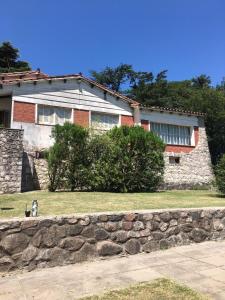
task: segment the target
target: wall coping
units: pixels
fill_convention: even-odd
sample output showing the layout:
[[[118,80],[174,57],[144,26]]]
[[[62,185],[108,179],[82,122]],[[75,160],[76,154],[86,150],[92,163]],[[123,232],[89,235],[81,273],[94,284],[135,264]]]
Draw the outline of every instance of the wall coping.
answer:
[[[0,127],[0,131],[15,131],[24,132],[24,129],[21,129],[9,128]]]
[[[135,214],[162,213],[166,212],[187,211],[191,212],[196,211],[210,211],[225,210],[225,206],[223,207],[208,207],[186,208],[180,208],[158,209],[141,210],[119,211],[112,211],[96,212],[90,213],[92,212],[82,213],[67,214],[57,215],[47,215],[35,217],[18,217],[4,218],[0,218],[0,223],[8,222],[13,221],[19,221],[21,222],[26,221],[35,220],[39,221],[47,219],[50,220],[59,220],[67,218],[69,219],[72,218],[83,218],[93,216],[109,215],[107,216],[114,215]]]

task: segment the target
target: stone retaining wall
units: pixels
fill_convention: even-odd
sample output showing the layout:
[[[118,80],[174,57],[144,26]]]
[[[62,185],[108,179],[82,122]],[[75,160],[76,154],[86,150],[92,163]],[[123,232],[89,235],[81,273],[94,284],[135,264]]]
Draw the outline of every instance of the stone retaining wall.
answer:
[[[23,130],[8,129],[0,128],[0,193],[12,193],[21,191],[21,180],[22,168],[23,146]]]
[[[207,240],[213,240],[224,239],[225,235],[225,209],[218,209],[192,209],[148,211],[132,213],[103,213],[99,214],[55,217],[0,220],[0,271],[9,271],[15,269],[21,269],[25,268],[31,270],[36,268],[49,267],[75,263],[103,256],[103,257],[115,255],[135,254],[141,252],[149,252],[170,247],[192,243],[198,243]]]

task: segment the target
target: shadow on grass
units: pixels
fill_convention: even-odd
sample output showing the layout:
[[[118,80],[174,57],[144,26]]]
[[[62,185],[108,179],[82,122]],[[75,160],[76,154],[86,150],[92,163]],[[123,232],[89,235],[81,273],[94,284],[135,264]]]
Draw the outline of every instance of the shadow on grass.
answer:
[[[0,209],[4,211],[10,210],[13,210],[15,208],[11,207],[4,207],[0,208]]]
[[[57,191],[50,192],[48,192],[53,194],[58,193],[77,193],[75,192],[84,193],[94,193],[117,194],[155,194],[162,194],[168,191],[164,190],[152,191],[144,192],[131,192],[109,191],[100,191],[84,190],[73,190],[75,191],[67,190],[55,190]],[[171,189],[170,191],[172,191]]]
[[[221,194],[212,194],[214,195],[211,194],[206,195],[213,198],[218,198],[225,199],[225,195]]]

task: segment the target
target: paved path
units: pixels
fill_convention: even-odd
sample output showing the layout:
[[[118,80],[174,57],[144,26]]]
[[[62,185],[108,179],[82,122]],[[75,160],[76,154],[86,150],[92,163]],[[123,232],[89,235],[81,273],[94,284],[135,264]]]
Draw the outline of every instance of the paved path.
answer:
[[[41,299],[48,300],[68,300],[77,299],[87,295],[101,293],[109,289],[121,288],[138,282],[149,281],[162,277],[168,277],[185,284],[199,291],[210,295],[212,299],[225,299],[225,241],[221,242],[207,242],[200,244],[196,244],[174,248],[167,250],[155,252],[148,254],[140,254],[132,256],[89,262],[67,266],[36,270],[31,272],[18,273],[5,277],[0,278],[0,300],[37,300]]]

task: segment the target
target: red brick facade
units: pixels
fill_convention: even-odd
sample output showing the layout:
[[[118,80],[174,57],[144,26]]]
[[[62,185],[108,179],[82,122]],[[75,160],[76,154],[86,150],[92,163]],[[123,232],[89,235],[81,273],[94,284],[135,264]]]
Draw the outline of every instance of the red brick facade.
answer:
[[[198,145],[199,137],[199,129],[198,127],[194,127],[195,146],[188,146],[172,145],[167,145],[165,151],[168,152],[181,153],[181,152],[185,153],[189,153],[190,152]]]
[[[147,131],[149,131],[149,121],[147,120],[141,120],[141,127],[142,127]]]
[[[17,102],[16,100],[14,103],[14,107],[13,120],[19,122],[31,123],[35,123],[35,104],[31,103]]]
[[[134,124],[134,118],[133,116],[129,116],[121,115],[121,125],[133,126]]]
[[[74,110],[74,123],[81,126],[85,127],[89,127],[89,111],[83,110]]]
[[[199,141],[199,127],[194,127],[194,131],[195,141],[195,146],[197,146]]]

